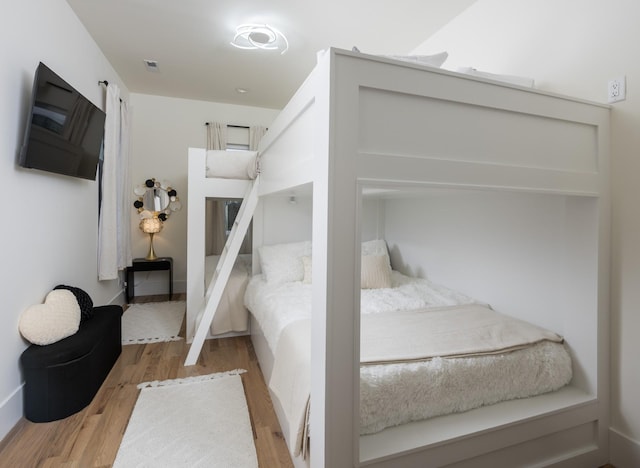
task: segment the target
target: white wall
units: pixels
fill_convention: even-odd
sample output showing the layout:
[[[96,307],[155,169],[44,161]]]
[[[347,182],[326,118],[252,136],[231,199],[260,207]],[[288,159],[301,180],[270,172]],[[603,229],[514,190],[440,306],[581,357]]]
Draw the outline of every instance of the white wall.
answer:
[[[35,70],[40,60],[45,63],[80,92],[103,109],[105,90],[97,81],[104,80],[119,84],[125,97],[127,92],[112,67],[64,0],[5,0],[0,17],[0,163],[0,183],[3,195],[0,243],[2,250],[2,279],[0,289],[3,300],[0,333],[0,437],[4,437],[22,415],[22,378],[19,366],[19,356],[28,344],[18,333],[19,314],[30,305],[41,303],[47,293],[56,285],[62,283],[80,287],[88,292],[96,304],[118,302],[121,289],[117,281],[97,282],[97,227],[98,183],[39,171],[19,168],[16,163],[25,128]]]
[[[526,320],[561,334],[566,340],[574,359],[573,385],[597,396],[597,357],[595,344],[597,340],[597,285],[598,207],[596,198],[502,191],[430,189],[419,197],[389,199],[385,203],[385,223],[384,236],[389,247],[393,268],[410,276],[424,277],[487,303],[497,311]]]
[[[282,243],[299,242],[308,240],[312,240],[312,199],[308,196],[295,196],[295,202],[291,202],[289,194],[267,196],[260,202],[264,210],[269,215],[262,218],[262,225],[261,227],[263,244],[268,245]]]
[[[640,406],[637,401],[640,385],[637,357],[640,353],[640,342],[637,338],[640,322],[638,307],[640,303],[640,247],[640,218],[637,205],[640,194],[638,179],[640,172],[640,92],[640,63],[636,60],[640,38],[637,20],[640,16],[640,4],[632,0],[565,0],[560,2],[552,0],[479,0],[474,5],[416,49],[413,53],[427,53],[446,49],[450,55],[449,65],[471,66],[487,72],[519,75],[534,78],[539,88],[605,103],[607,80],[625,75],[627,79],[627,100],[612,105],[612,219],[611,390],[611,462],[618,468],[640,466]]]
[[[308,188],[300,190],[296,189],[287,192],[266,197],[261,200],[262,206],[268,217],[262,218],[262,229],[263,243],[267,245],[281,243],[298,242],[312,239],[312,198],[308,193]],[[361,232],[363,240],[370,240],[384,237],[384,201],[376,198],[363,199]],[[295,201],[290,200],[293,194]]]
[[[187,212],[187,153],[189,147],[206,147],[206,122],[212,121],[245,126],[259,125],[268,127],[277,114],[278,110],[132,93],[130,102],[132,110],[131,188],[149,178],[164,179],[171,181],[172,187],[176,189],[183,208],[171,214],[160,233],[154,236],[154,250],[158,256],[171,256],[174,260],[174,292],[186,292]],[[166,294],[166,272],[140,272],[135,275],[135,295]],[[136,209],[131,205],[132,253],[134,258],[146,256],[149,246],[149,238],[138,229],[139,219]],[[229,140],[242,139],[242,133],[235,130]]]

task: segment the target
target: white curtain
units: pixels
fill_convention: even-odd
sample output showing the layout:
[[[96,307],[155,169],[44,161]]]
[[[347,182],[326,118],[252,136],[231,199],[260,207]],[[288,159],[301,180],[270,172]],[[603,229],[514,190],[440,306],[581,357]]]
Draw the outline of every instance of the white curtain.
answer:
[[[261,126],[251,126],[249,129],[249,148],[252,152],[258,150],[259,143],[262,138],[266,132],[268,128]]]
[[[129,116],[126,103],[120,101],[120,91],[117,85],[109,84],[107,90],[106,113],[101,186],[102,193],[100,211],[98,241],[98,280],[112,280],[118,278],[118,271],[131,264],[129,210],[129,133]]]
[[[206,201],[205,214],[205,255],[218,255],[221,253],[226,241],[225,220],[225,208],[223,200],[214,200],[210,199]],[[225,150],[227,145],[227,125],[216,122],[209,122],[207,125],[207,150]]]
[[[130,145],[130,113],[127,102],[123,101],[120,104],[120,114],[121,118],[120,125],[120,142],[118,164],[118,186],[117,193],[119,210],[117,214],[118,230],[118,270],[123,270],[132,265],[130,216],[132,204],[131,196],[132,192],[131,188],[130,171],[130,157],[129,153]]]
[[[207,125],[207,145],[206,149],[211,150],[225,150],[227,146],[227,125],[215,122],[208,122]]]

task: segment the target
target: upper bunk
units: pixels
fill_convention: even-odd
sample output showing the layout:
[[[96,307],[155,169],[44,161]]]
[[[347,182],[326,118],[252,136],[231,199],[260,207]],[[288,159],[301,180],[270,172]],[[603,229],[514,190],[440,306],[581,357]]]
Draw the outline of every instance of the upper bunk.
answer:
[[[319,54],[318,64],[273,123],[259,145],[259,165],[261,176],[260,196],[315,182],[323,178],[325,165],[335,176],[342,165],[350,166],[361,185],[392,186],[443,186],[517,190],[597,196],[608,191],[609,106],[510,84],[392,59],[332,48]],[[195,197],[239,198],[246,190],[249,181],[231,177],[219,178],[208,172],[207,150],[190,148],[189,187]]]
[[[320,58],[316,67],[272,125],[262,142],[260,152],[262,178],[260,194],[268,194],[319,180],[323,166],[317,159],[333,160],[330,170],[337,171],[343,164],[352,166],[354,175],[364,183],[470,186],[574,194],[597,195],[606,190],[602,182],[608,180],[608,107],[542,91],[381,57],[329,48]]]

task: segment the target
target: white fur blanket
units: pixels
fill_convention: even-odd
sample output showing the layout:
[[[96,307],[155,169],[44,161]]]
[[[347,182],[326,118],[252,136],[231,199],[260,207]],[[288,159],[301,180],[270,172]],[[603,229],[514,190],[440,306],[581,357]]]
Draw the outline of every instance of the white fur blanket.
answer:
[[[360,410],[361,434],[369,434],[391,426],[453,412],[458,412],[509,399],[526,397],[555,390],[567,384],[572,377],[571,360],[558,335],[528,323],[498,313],[485,306],[474,304],[412,311],[399,311],[361,317],[361,354],[366,364],[361,366],[360,387]],[[273,371],[269,384],[274,396],[278,399],[288,420],[290,429],[287,439],[294,456],[306,456],[310,387],[310,323],[307,318],[288,324],[282,332],[276,348]],[[398,400],[406,403],[398,406]]]

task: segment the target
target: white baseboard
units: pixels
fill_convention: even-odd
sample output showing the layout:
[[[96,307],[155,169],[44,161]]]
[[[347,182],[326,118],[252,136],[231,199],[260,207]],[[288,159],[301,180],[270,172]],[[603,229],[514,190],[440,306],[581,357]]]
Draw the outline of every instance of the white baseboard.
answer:
[[[22,384],[9,395],[0,405],[0,440],[2,440],[13,428],[22,417],[23,415],[23,388],[24,384]]]
[[[610,455],[609,460],[611,464],[617,468],[634,468],[640,466],[640,442],[634,440],[624,435],[611,427],[609,430],[609,449]]]

